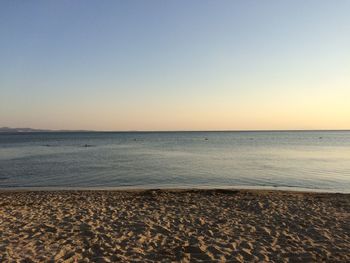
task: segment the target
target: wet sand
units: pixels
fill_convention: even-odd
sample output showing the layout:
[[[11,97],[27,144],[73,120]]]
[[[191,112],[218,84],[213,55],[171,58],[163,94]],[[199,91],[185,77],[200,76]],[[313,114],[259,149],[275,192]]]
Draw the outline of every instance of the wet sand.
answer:
[[[29,262],[193,262],[350,262],[350,195],[338,194],[305,193],[274,191],[234,190],[156,190],[138,191],[44,191],[0,192],[0,262],[24,261]]]

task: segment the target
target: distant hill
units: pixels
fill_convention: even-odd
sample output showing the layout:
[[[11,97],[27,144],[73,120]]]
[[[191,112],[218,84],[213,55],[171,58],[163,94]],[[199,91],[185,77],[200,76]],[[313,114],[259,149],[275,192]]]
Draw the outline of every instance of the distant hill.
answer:
[[[16,128],[4,127],[0,127],[0,133],[13,133],[30,132],[89,132],[85,130],[73,130],[75,131],[67,130],[51,130],[41,129],[23,128]]]
[[[51,130],[31,129],[33,128],[15,128],[5,127],[1,127],[0,130],[0,132],[47,132]]]

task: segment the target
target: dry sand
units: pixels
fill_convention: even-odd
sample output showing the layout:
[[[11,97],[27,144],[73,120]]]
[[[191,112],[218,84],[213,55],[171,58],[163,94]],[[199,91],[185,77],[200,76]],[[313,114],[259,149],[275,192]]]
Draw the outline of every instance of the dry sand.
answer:
[[[350,262],[350,195],[267,191],[208,190],[170,191],[150,190],[148,191],[80,191],[0,192],[0,262],[122,262],[268,262]]]

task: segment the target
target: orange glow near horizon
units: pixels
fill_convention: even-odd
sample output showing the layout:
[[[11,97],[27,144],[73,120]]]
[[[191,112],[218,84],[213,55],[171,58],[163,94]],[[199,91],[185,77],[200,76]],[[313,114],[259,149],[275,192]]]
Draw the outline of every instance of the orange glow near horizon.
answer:
[[[311,0],[275,3],[236,1],[212,1],[164,3],[124,3],[114,1],[101,5],[94,3],[84,3],[83,10],[79,1],[70,4],[60,2],[16,4],[0,3],[1,22],[0,61],[0,126],[51,129],[120,131],[137,130],[290,130],[313,129],[350,129],[350,15],[350,1],[343,1],[336,4],[330,1],[315,1]]]

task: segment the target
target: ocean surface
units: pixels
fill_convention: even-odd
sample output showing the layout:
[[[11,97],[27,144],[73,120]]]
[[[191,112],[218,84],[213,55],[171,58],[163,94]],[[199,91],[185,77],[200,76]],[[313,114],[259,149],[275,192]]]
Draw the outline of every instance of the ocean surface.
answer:
[[[303,132],[296,132],[119,132],[114,133],[100,132],[68,133],[0,133],[0,188],[12,189],[27,188],[108,188],[120,187],[141,188],[182,188],[191,187],[208,188],[227,187],[250,188],[264,188],[342,192],[350,192],[350,131],[325,131],[319,132],[309,131]]]

